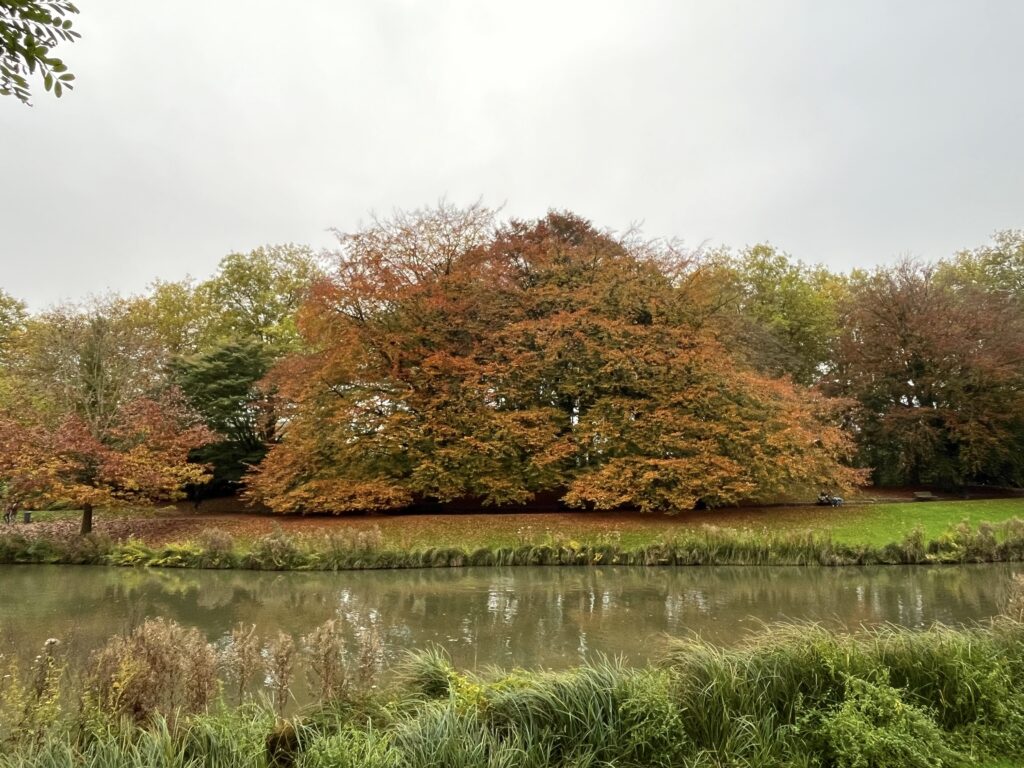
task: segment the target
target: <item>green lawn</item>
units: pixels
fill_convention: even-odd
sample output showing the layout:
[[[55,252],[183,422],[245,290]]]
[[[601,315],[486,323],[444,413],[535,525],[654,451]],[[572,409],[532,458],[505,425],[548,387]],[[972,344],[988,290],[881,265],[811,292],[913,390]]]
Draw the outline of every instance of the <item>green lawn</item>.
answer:
[[[1024,519],[1024,498],[1012,499],[943,501],[885,504],[861,507],[852,506],[837,512],[834,522],[826,527],[836,541],[847,543],[881,545],[900,540],[917,526],[922,527],[926,539],[935,539],[951,526],[965,520],[975,525],[982,522],[999,523],[1016,517]]]

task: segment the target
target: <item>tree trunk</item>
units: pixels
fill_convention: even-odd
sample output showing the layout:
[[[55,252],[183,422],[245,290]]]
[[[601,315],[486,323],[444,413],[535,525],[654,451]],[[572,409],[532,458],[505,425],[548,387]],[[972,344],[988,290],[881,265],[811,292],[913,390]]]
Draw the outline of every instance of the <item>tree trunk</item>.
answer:
[[[82,519],[80,533],[82,535],[90,534],[92,530],[93,504],[84,504],[82,511]]]

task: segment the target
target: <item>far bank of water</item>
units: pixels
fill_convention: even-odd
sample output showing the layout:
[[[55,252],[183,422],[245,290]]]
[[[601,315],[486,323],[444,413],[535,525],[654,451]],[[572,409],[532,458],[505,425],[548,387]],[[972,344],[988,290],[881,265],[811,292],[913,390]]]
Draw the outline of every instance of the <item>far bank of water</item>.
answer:
[[[268,637],[282,629],[298,638],[330,618],[344,618],[355,650],[367,632],[374,632],[383,644],[385,667],[407,650],[439,645],[448,650],[456,666],[472,668],[486,665],[562,668],[597,654],[624,656],[628,663],[640,664],[660,655],[666,637],[696,633],[715,643],[732,644],[764,623],[783,620],[820,621],[842,630],[888,623],[919,629],[936,622],[959,625],[985,620],[1001,611],[1015,574],[1024,574],[1024,563],[925,567],[889,566],[840,568],[760,567],[641,568],[621,567],[553,568],[538,567],[437,569],[324,573],[101,568],[68,566],[0,566],[0,642],[6,654],[33,656],[48,636],[62,639],[74,667],[112,634],[125,632],[148,617],[162,616],[199,629],[212,642],[222,642],[236,623],[255,624],[260,634]]]

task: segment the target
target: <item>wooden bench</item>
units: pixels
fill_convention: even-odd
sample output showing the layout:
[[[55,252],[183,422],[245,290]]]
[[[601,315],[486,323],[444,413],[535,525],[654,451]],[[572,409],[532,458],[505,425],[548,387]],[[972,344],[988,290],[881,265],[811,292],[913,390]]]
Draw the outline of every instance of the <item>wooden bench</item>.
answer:
[[[914,492],[913,496],[915,501],[932,501],[937,500],[938,497],[931,492],[927,491],[923,491],[921,492]]]

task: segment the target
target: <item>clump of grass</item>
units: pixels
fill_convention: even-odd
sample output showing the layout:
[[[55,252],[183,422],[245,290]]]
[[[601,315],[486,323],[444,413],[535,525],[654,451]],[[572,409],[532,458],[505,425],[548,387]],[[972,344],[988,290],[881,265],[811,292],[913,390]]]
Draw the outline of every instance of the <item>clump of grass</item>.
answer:
[[[316,567],[327,570],[389,567],[389,560],[394,556],[384,548],[385,538],[379,526],[368,529],[344,529],[333,531],[309,543],[317,562]]]
[[[571,764],[578,761],[603,763],[636,759],[636,751],[625,737],[621,706],[625,697],[625,681],[633,676],[619,664],[605,660],[598,660],[569,672],[534,676],[515,676],[483,689],[480,695],[481,720],[495,733],[529,732],[534,740],[540,740],[548,745],[550,757]],[[636,737],[642,734],[634,726],[648,719],[636,705],[640,703],[633,698],[631,730]],[[647,711],[649,703],[641,705]]]
[[[346,727],[312,743],[303,756],[302,763],[303,768],[400,768],[403,764],[402,753],[392,745],[391,734],[375,729],[372,725],[365,728]]]
[[[1011,581],[1004,598],[1002,612],[1004,615],[1015,621],[1024,622],[1024,575],[1020,574],[1013,574]]]
[[[173,732],[178,750],[192,765],[224,768],[262,765],[266,736],[276,723],[273,714],[260,707],[247,705],[234,709],[222,709],[214,713],[194,716],[182,727]]]
[[[430,648],[417,652],[408,652],[398,667],[398,676],[406,688],[415,693],[428,698],[443,698],[449,695],[456,672],[446,651],[438,646],[431,646]]]
[[[510,738],[501,737],[482,725],[472,713],[462,711],[440,702],[431,702],[397,723],[392,730],[392,744],[400,759],[399,765],[415,766],[425,768],[455,768],[463,766],[484,766],[498,768],[513,768],[518,762],[514,741],[509,747]]]

